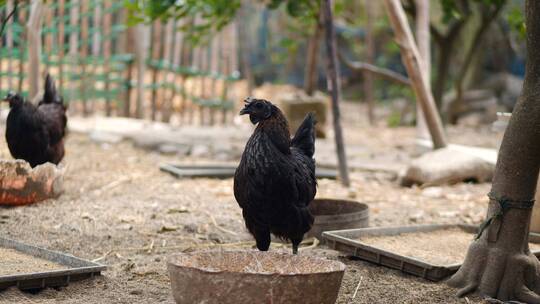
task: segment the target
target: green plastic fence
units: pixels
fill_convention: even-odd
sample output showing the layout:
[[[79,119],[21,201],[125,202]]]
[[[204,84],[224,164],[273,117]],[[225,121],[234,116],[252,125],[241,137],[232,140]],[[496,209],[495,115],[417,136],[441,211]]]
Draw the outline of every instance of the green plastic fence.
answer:
[[[42,49],[41,62],[52,75],[58,80],[62,78],[61,92],[67,102],[107,100],[113,103],[119,108],[123,101],[120,97],[126,90],[136,85],[136,80],[127,78],[129,65],[133,63],[135,57],[131,54],[119,53],[113,46],[109,59],[103,56],[103,41],[110,40],[112,46],[116,45],[119,37],[127,30],[126,25],[117,21],[124,1],[111,1],[109,9],[105,9],[103,0],[81,0],[76,3],[80,8],[81,1],[87,1],[88,10],[83,13],[79,10],[77,26],[70,25],[70,10],[75,3],[68,1],[64,2],[64,17],[59,16],[58,10],[59,6],[58,1],[47,2],[47,6],[54,12],[52,21],[48,23],[44,17],[42,32],[42,39],[44,43],[48,36],[53,35],[53,43],[50,50]],[[17,90],[19,81],[24,83],[27,77],[26,70],[19,68],[19,61],[28,62],[28,47],[25,38],[25,22],[21,23],[18,12],[11,23],[6,28],[0,49],[0,57],[3,69],[0,73],[0,95],[4,95],[9,91]],[[192,95],[176,82],[164,80],[157,83],[144,85],[146,90],[157,90],[161,89],[172,90],[177,94],[189,99],[201,107],[217,108],[227,110],[233,108],[233,102],[227,99],[225,94],[205,99]],[[226,85],[239,79],[238,73],[227,75],[202,71],[192,67],[176,66],[165,60],[157,60],[147,59],[147,66],[151,69],[170,72],[188,78],[202,77],[225,81]],[[111,24],[110,35],[103,35],[103,27],[99,24],[93,24],[95,10],[97,6],[101,6],[101,22],[105,14],[113,14],[111,20],[116,23]],[[93,35],[99,32],[101,44],[99,55],[92,54]],[[81,35],[81,18],[88,18],[88,37],[84,41]],[[77,50],[71,55],[69,41],[72,34],[77,34]],[[59,46],[58,37],[60,23],[64,28],[64,43]],[[8,31],[12,34],[13,47],[9,49],[6,45]],[[28,5],[19,6],[18,11],[26,10],[26,21],[29,15],[29,9]],[[84,58],[79,55],[81,47],[86,47],[88,55]],[[23,85],[21,94],[28,96],[27,86]],[[7,61],[11,61],[12,70],[7,71]],[[58,72],[61,66],[63,72],[61,77]],[[16,87],[6,87],[9,82]],[[60,50],[64,54],[61,59]],[[7,7],[2,7],[4,13]]]

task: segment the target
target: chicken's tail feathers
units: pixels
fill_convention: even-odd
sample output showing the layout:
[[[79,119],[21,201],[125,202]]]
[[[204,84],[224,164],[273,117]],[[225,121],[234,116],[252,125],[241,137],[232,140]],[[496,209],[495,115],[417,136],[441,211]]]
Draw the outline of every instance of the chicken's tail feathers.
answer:
[[[63,104],[63,98],[58,94],[55,83],[54,78],[49,74],[47,74],[45,80],[44,89],[44,93],[43,98],[41,103],[46,104],[57,103],[63,105],[67,110],[67,106]]]
[[[312,112],[307,114],[302,123],[299,127],[294,136],[291,143],[292,146],[297,148],[303,152],[307,156],[311,158],[313,157],[315,150],[315,125],[316,123],[315,114]]]
[[[47,74],[45,80],[44,88],[43,103],[47,104],[49,103],[53,103],[55,100],[57,92],[54,80],[50,74]]]

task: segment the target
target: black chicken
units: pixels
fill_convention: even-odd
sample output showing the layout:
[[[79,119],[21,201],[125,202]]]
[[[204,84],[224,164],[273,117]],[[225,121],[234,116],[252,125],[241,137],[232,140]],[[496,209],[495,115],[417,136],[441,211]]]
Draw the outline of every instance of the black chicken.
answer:
[[[281,238],[291,240],[293,247],[293,253],[297,254],[298,246],[302,240],[305,233],[311,229],[314,219],[307,207],[314,198],[316,193],[315,162],[313,158],[315,138],[314,127],[316,122],[312,113],[308,114],[291,141],[288,123],[282,112],[275,105],[265,100],[247,98],[245,107],[241,110],[240,115],[249,114],[250,119],[253,124],[258,124],[253,134],[247,143],[234,179],[234,195],[242,210],[247,229],[255,237],[257,248],[262,251],[267,251],[271,241],[270,237],[271,233]]]
[[[57,93],[53,78],[47,75],[45,82],[44,94],[37,107],[33,104],[24,100],[20,95],[13,93],[9,93],[5,100],[9,102],[10,110],[7,118],[6,127],[6,139],[11,155],[17,159],[22,159],[30,163],[32,167],[48,162],[58,164],[64,156],[64,137],[66,132],[67,118],[65,113],[66,109],[62,99]]]

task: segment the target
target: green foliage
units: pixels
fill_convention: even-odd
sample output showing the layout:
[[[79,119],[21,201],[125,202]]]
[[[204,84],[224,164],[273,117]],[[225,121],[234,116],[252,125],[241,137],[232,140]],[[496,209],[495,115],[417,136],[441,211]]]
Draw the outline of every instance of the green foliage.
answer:
[[[395,128],[400,126],[401,124],[401,113],[400,113],[397,111],[393,111],[387,118],[387,126],[391,128]]]
[[[442,0],[440,1],[443,14],[443,23],[447,23],[454,19],[459,19],[463,16],[455,0]]]
[[[208,37],[219,30],[232,21],[241,5],[241,0],[131,0],[124,0],[125,5],[128,10],[128,25],[134,25],[140,23],[148,23],[158,19],[164,21],[173,18],[177,20],[184,20],[188,19],[180,29],[186,32],[187,36],[195,45],[207,41]],[[307,29],[312,28],[312,24],[317,20],[319,9],[319,1],[315,0],[271,0],[267,3],[267,7],[271,9],[278,9],[283,5],[288,15],[292,17],[303,25],[302,28]],[[193,21],[197,18],[197,22]]]
[[[281,5],[285,5],[287,13],[294,18],[306,19],[310,19],[317,18],[319,9],[319,1],[313,0],[271,0],[267,7],[271,9],[278,9]]]
[[[235,16],[241,4],[241,0],[185,0],[181,1],[171,0],[125,0],[125,5],[128,10],[128,24],[132,25],[143,22],[148,23],[156,20],[160,20],[164,21],[173,18],[177,20],[181,19],[185,21],[180,29],[186,32],[186,38],[190,40],[195,44],[199,44],[207,41],[206,39],[213,33],[218,31],[230,22]]]
[[[493,9],[504,6],[506,4],[507,0],[449,0],[440,0],[440,3],[442,10],[443,15],[442,19],[443,23],[448,23],[453,20],[457,20],[463,18],[464,14],[466,14],[470,4],[477,4],[481,5],[480,10],[484,10]]]
[[[513,31],[515,31],[521,39],[525,39],[526,32],[526,28],[525,23],[523,12],[521,7],[515,6],[508,11],[506,18],[508,23]]]

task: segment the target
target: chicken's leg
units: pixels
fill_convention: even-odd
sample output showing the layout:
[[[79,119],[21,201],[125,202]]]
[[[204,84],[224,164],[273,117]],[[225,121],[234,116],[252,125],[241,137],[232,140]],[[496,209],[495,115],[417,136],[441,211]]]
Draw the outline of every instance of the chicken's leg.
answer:
[[[298,254],[298,247],[301,242],[301,239],[294,239],[296,240],[292,240],[291,239],[292,243],[293,254]]]

